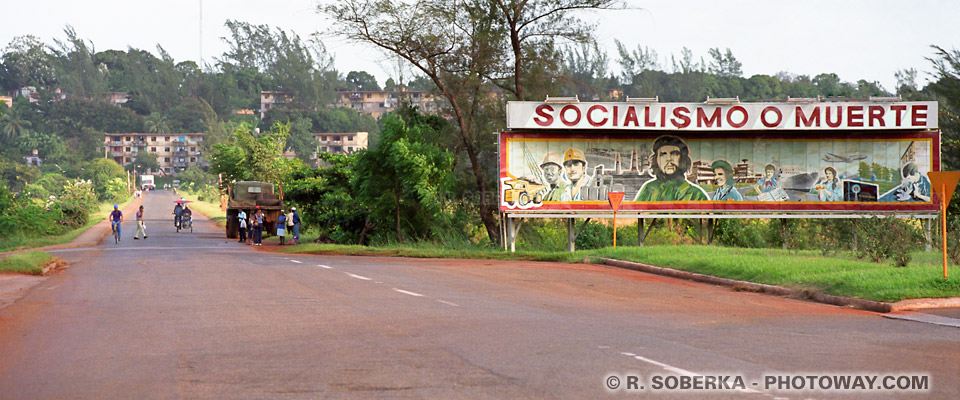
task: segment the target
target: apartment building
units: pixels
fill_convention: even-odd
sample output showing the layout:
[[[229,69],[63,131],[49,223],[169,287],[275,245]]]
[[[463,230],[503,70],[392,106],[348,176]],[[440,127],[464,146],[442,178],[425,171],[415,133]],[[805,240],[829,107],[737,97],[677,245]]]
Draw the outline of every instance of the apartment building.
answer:
[[[292,93],[277,91],[261,91],[260,98],[260,115],[263,115],[276,106],[286,104],[293,100],[293,96]]]
[[[351,133],[314,133],[313,135],[316,139],[318,143],[318,151],[327,153],[340,154],[348,154],[368,147],[368,132],[353,132]]]
[[[426,113],[435,113],[439,108],[436,98],[424,91],[413,91],[402,90],[398,91],[340,91],[340,106],[354,109],[361,113],[369,114],[375,118],[379,118],[383,114],[395,110],[399,105],[401,101],[405,101],[412,105],[417,107]]]
[[[201,146],[203,139],[204,133],[105,133],[105,158],[112,159],[122,166],[130,165],[141,151],[156,154],[160,168],[159,172],[152,169],[144,173],[167,174],[173,175],[191,166],[203,166]]]

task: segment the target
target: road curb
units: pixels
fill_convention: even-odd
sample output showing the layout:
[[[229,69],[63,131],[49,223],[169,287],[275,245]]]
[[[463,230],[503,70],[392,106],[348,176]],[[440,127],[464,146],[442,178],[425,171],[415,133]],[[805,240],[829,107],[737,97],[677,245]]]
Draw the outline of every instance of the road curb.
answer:
[[[52,274],[59,270],[68,265],[62,258],[56,257],[55,259],[49,262],[41,268],[42,270],[41,276],[47,276]]]
[[[683,279],[763,293],[807,299],[822,303],[847,307],[851,307],[881,313],[888,313],[897,309],[894,304],[862,299],[808,292],[804,290],[787,288],[780,286],[756,283],[712,276],[628,261],[600,257],[601,262],[607,265],[649,273]]]

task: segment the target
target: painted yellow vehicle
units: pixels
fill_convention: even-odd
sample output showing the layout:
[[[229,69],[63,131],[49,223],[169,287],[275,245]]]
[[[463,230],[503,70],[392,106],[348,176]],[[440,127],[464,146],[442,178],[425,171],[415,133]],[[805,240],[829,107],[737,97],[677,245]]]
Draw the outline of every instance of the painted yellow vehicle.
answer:
[[[504,199],[511,207],[517,202],[520,206],[524,206],[532,202],[538,204],[542,202],[546,187],[542,185],[532,183],[524,179],[506,180],[504,183],[510,187],[510,189],[506,189],[504,195]]]

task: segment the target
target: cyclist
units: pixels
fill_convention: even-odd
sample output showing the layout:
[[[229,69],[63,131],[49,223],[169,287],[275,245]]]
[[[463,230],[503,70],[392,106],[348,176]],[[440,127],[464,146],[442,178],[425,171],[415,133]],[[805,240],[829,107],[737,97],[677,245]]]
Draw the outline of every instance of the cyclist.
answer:
[[[183,211],[183,207],[181,203],[177,202],[174,208],[173,212],[175,216],[174,221],[175,222],[175,226],[179,227],[181,222],[181,219]]]
[[[109,214],[108,218],[111,222],[112,229],[116,231],[119,238],[120,236],[121,224],[123,220],[123,213],[119,210],[118,205],[114,204],[114,210]]]

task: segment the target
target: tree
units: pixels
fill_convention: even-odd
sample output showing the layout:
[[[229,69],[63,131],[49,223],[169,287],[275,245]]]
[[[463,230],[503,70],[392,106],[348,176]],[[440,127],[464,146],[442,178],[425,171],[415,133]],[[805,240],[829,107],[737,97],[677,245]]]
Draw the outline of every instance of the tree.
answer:
[[[289,133],[289,124],[283,124],[277,123],[270,132],[257,136],[248,125],[242,125],[235,131],[232,143],[221,143],[214,146],[214,152],[212,156],[211,170],[212,174],[222,174],[227,181],[254,180],[279,184],[283,182],[292,167],[290,162],[283,155]]]
[[[936,80],[929,86],[934,93],[941,97],[944,101],[939,101],[939,124],[942,132],[943,154],[945,169],[954,170],[960,168],[960,51],[954,49],[949,51],[937,46],[931,46],[935,51],[935,56],[926,58],[934,64]]]
[[[28,132],[32,126],[32,122],[23,118],[23,117],[19,108],[10,108],[0,116],[0,124],[2,124],[2,133],[6,143],[11,143],[19,138]]]
[[[317,152],[317,146],[318,142],[311,132],[313,124],[311,120],[307,118],[298,118],[290,124],[290,134],[287,140],[286,148],[294,151],[299,159],[305,163],[311,163],[313,155]]]
[[[105,77],[107,71],[105,65],[95,62],[93,55],[95,51],[93,44],[77,37],[75,29],[68,25],[64,30],[67,37],[66,41],[54,40],[58,48],[53,50],[57,80],[63,90],[74,95],[90,97],[107,91],[107,83]]]
[[[248,96],[258,98],[260,90],[273,90],[287,92],[293,95],[293,102],[310,107],[332,103],[336,96],[332,85],[336,80],[331,81],[327,73],[333,71],[333,58],[327,52],[323,44],[315,38],[304,42],[298,35],[281,30],[273,31],[266,25],[254,25],[243,22],[229,20],[225,23],[231,33],[227,41],[231,48],[217,61],[223,72],[238,80],[241,89]]]
[[[364,91],[379,91],[381,90],[374,76],[364,71],[350,71],[346,77],[346,81],[353,86],[353,90]]]
[[[4,90],[15,90],[25,86],[42,86],[51,84],[56,81],[51,55],[47,50],[47,48],[37,37],[30,35],[14,37],[4,50],[3,61],[6,76],[2,82]]]
[[[659,70],[658,56],[655,50],[645,47],[637,46],[637,48],[631,51],[626,48],[620,41],[615,39],[616,44],[619,56],[618,63],[622,69],[621,78],[621,83],[626,84],[630,83],[635,76],[646,70]]]
[[[101,200],[115,200],[116,191],[115,184],[110,183],[116,179],[124,180],[126,177],[123,167],[111,159],[98,158],[84,164],[82,178],[91,180],[95,191]]]
[[[140,151],[132,162],[126,166],[127,170],[131,171],[135,170],[139,173],[145,173],[149,170],[158,171],[161,167],[157,159],[157,154],[145,151]]]
[[[724,77],[739,77],[743,75],[742,70],[742,65],[733,55],[731,50],[727,48],[725,53],[721,53],[719,48],[712,48],[708,50],[708,54],[711,56],[712,60],[708,66],[708,71],[712,74]]]
[[[538,77],[543,77],[542,72],[550,69],[549,65],[558,65],[555,52],[548,51],[559,42],[589,44],[592,40],[592,33],[594,26],[581,20],[576,13],[580,11],[621,8],[616,0],[494,0],[498,14],[478,14],[482,24],[492,25],[476,32],[490,39],[506,39],[506,43],[501,43],[488,49],[500,52],[506,49],[506,53],[497,57],[504,62],[492,69],[497,72],[507,72],[507,80],[494,76],[493,81],[520,100],[524,100],[545,95],[543,91],[548,85],[538,82]],[[482,10],[487,7],[486,1],[470,2],[451,1],[447,6],[477,7]],[[526,85],[537,84],[539,91],[528,91]]]
[[[874,178],[871,173],[871,169],[869,164],[863,161],[859,161],[858,174],[860,179],[864,180],[868,180],[879,179],[879,177]]]
[[[402,243],[406,232],[421,239],[442,239],[440,233],[450,226],[450,217],[445,207],[452,184],[453,155],[436,144],[444,123],[440,118],[426,118],[414,112],[409,123],[396,114],[387,117],[380,142],[376,148],[359,153],[352,182],[358,200],[370,209],[374,221],[378,221],[380,226],[394,226],[397,242]],[[392,220],[393,224],[385,223]]]
[[[168,119],[158,112],[152,112],[149,116],[145,118],[144,126],[144,130],[149,133],[169,133],[170,131]]]

